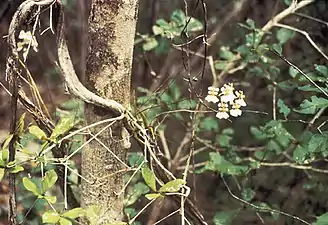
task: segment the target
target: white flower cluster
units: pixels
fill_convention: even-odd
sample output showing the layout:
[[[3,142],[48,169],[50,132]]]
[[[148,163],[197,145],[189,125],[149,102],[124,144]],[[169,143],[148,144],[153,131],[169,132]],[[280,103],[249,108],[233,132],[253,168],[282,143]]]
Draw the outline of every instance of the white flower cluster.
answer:
[[[228,119],[229,117],[229,112],[231,116],[236,117],[241,116],[242,112],[240,108],[244,106],[246,106],[245,97],[243,91],[235,91],[235,89],[232,83],[227,83],[229,84],[224,84],[221,88],[221,89],[213,87],[208,87],[208,94],[205,99],[206,101],[216,103],[218,104],[218,112],[216,115],[217,118],[222,119]]]

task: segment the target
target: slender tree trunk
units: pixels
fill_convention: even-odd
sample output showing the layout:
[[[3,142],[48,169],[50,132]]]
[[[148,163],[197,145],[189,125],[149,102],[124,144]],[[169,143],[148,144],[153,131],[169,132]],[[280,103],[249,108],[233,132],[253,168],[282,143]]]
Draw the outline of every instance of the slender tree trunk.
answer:
[[[89,54],[87,59],[86,74],[87,87],[97,94],[106,98],[115,100],[127,107],[129,104],[131,72],[135,31],[137,16],[138,4],[138,0],[93,0],[89,21]],[[123,179],[122,172],[112,176],[108,176],[114,174],[125,167],[111,153],[98,142],[94,140],[84,150],[82,154],[82,174],[88,181],[96,181],[92,184],[82,180],[82,206],[85,207],[89,205],[98,205],[101,210],[100,214],[101,224],[117,221],[121,221],[123,217],[123,195],[115,195],[123,189]],[[123,161],[126,161],[126,156],[127,150],[122,147],[121,134],[122,124],[116,124],[96,137],[104,144],[117,156]],[[86,108],[86,121],[89,124],[116,116],[109,112],[94,106],[88,105]],[[91,130],[92,134],[99,132],[104,127],[102,126]]]

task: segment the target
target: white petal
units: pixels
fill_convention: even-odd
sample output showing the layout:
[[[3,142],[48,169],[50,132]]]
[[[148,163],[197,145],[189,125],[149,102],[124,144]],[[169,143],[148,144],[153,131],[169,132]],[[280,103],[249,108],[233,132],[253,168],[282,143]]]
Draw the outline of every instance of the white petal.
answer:
[[[229,93],[231,94],[221,96],[221,101],[224,102],[233,102],[233,101],[236,97],[233,93]]]
[[[221,90],[219,88],[213,87],[212,86],[208,87],[208,90],[211,91],[219,92]]]
[[[238,99],[234,102],[237,104],[241,106],[246,106],[246,104],[244,100],[245,99]]]
[[[207,95],[205,99],[206,101],[215,103],[219,102],[219,100],[217,96],[211,95]]]
[[[228,119],[229,118],[229,114],[226,112],[218,112],[216,115],[217,118],[220,119]]]
[[[236,117],[241,116],[242,112],[240,109],[231,109],[230,111],[230,115],[234,117]]]

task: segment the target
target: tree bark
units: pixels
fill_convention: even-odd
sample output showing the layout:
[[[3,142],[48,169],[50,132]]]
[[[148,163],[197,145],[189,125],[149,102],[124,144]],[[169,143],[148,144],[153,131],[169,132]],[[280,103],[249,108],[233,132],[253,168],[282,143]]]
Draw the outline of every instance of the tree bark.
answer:
[[[106,98],[115,100],[127,107],[130,101],[130,87],[132,60],[138,7],[138,0],[93,0],[91,8],[91,12],[89,18],[89,54],[87,59],[86,72],[86,87],[101,96]],[[123,195],[118,196],[115,194],[122,190],[124,184],[122,172],[112,176],[108,176],[124,168],[124,166],[107,150],[97,141],[93,141],[82,151],[82,176],[89,180],[96,181],[91,184],[82,179],[82,207],[86,207],[90,205],[97,205],[101,210],[99,224],[103,224],[123,220]],[[117,156],[123,161],[126,161],[126,149],[122,147],[121,134],[122,124],[116,124],[111,127],[111,131],[108,129],[97,137],[102,142]],[[115,116],[110,112],[95,106],[87,105],[85,113],[87,124],[91,124]],[[98,132],[104,127],[98,127],[91,129],[92,135]]]

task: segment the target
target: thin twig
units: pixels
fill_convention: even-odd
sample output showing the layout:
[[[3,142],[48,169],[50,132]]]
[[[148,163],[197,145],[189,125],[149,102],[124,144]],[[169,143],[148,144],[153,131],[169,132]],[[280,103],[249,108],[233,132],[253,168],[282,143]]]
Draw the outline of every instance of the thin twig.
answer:
[[[275,26],[291,30],[301,34],[305,36],[308,41],[327,61],[328,59],[328,57],[319,47],[313,40],[310,36],[309,33],[303,30],[301,30],[297,28],[287,25],[279,23],[276,23]]]

